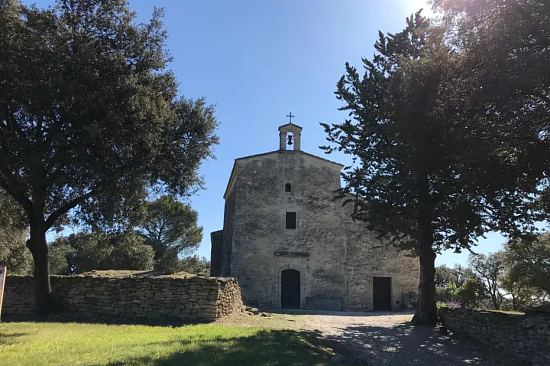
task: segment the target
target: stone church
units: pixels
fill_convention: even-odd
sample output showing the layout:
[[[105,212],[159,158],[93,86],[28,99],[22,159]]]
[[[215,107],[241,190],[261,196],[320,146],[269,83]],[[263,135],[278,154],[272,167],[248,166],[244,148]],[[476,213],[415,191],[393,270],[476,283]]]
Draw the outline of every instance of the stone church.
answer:
[[[235,276],[241,285],[244,298],[248,304],[265,308],[291,308],[364,311],[395,310],[409,306],[417,291],[419,271],[418,259],[398,250],[391,244],[381,240],[361,222],[350,219],[351,208],[334,199],[334,191],[340,187],[340,173],[343,165],[300,150],[302,128],[290,122],[279,127],[279,150],[236,159],[224,196],[225,206],[223,230],[212,232],[211,276]]]

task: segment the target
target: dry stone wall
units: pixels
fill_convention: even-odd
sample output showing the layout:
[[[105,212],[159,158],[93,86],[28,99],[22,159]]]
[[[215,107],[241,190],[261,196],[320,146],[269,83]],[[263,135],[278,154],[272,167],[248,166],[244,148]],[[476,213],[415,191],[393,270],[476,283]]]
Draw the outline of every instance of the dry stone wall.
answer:
[[[449,329],[455,333],[464,335],[474,339],[479,342],[495,348],[528,364],[544,366],[550,364],[550,314],[542,314],[524,315],[472,310],[468,309],[457,309],[443,308],[440,313],[442,323]]]
[[[99,277],[79,275],[80,276],[51,276],[52,288],[55,297],[56,311],[63,315],[78,319],[128,321],[161,323],[180,322],[207,322],[243,310],[240,287],[235,279],[229,278],[196,277],[182,278],[158,277],[125,277],[121,278]],[[33,316],[35,312],[35,301],[33,287],[33,278],[28,276],[11,276],[7,278],[4,298],[3,317],[7,319],[23,318]]]

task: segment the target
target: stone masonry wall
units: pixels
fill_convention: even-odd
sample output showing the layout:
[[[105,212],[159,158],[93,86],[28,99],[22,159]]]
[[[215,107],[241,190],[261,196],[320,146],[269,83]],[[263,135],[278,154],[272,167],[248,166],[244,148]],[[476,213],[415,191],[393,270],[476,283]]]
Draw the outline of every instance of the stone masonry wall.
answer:
[[[196,277],[182,278],[160,277],[131,277],[115,278],[80,275],[78,276],[52,276],[51,281],[57,310],[64,315],[85,320],[104,320],[151,322],[155,323],[211,321],[229,314],[242,311],[243,307],[240,288],[236,280],[231,278],[214,278]],[[35,312],[35,301],[33,287],[33,278],[29,276],[8,276],[6,284],[2,314],[4,319],[32,317]]]
[[[440,313],[442,323],[449,329],[455,333],[465,335],[489,346],[494,347],[503,352],[533,365],[550,365],[550,315],[546,314],[526,315],[512,314],[464,309],[455,309],[443,308]]]
[[[404,252],[399,252],[390,244],[381,240],[361,222],[355,222],[350,218],[352,205],[342,207],[342,200],[334,200],[335,192],[340,186],[340,165],[300,151],[278,151],[249,157],[237,159],[226,197],[225,217],[223,230],[224,248],[224,261],[230,262],[230,272],[222,272],[222,276],[236,277],[241,285],[243,296],[249,305],[265,308],[281,308],[281,272],[288,269],[300,271],[300,307],[308,309],[373,311],[373,277],[391,277],[391,309],[396,310],[408,305],[403,299],[417,291],[419,272],[418,258],[412,258]],[[286,229],[286,212],[296,212],[296,229]],[[284,186],[288,184],[292,185],[289,193]]]

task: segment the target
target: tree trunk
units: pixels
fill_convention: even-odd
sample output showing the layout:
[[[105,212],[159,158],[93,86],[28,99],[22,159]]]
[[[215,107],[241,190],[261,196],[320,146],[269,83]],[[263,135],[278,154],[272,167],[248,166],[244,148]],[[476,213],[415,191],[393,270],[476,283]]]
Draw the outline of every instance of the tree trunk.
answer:
[[[437,321],[437,312],[435,294],[435,262],[436,254],[432,248],[434,240],[432,220],[434,212],[433,209],[433,202],[430,200],[428,190],[428,179],[426,175],[421,175],[418,181],[419,196],[418,227],[418,250],[420,265],[419,287],[418,294],[418,301],[415,314],[412,320],[413,324],[434,325]]]
[[[36,220],[30,220],[30,237],[27,242],[27,246],[31,252],[33,258],[34,270],[35,295],[37,307],[37,312],[40,317],[48,316],[52,309],[52,293],[49,272],[48,249],[45,230],[45,224],[43,219]]]
[[[436,254],[431,247],[431,242],[429,247],[425,244],[424,244],[419,256],[420,264],[420,274],[418,296],[418,302],[415,314],[412,321],[415,324],[423,324],[434,325],[437,320],[437,313],[435,295],[435,262]]]

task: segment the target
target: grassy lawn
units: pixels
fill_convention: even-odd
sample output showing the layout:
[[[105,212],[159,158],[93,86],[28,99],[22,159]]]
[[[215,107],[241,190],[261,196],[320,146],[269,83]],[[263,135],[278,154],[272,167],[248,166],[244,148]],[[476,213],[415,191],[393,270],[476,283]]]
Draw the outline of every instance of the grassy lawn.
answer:
[[[12,322],[14,323],[0,323],[0,365],[22,365],[190,365],[328,365],[332,354],[328,349],[318,346],[314,335],[300,330],[269,328],[228,324],[189,325],[180,327],[70,323]]]

